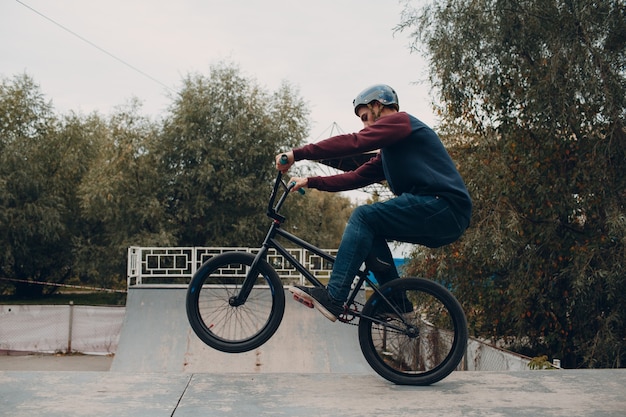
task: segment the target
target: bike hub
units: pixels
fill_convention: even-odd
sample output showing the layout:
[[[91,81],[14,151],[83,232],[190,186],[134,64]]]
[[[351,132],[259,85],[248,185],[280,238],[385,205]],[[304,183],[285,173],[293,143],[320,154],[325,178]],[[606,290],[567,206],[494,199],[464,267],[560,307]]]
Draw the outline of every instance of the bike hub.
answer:
[[[406,331],[406,334],[409,338],[414,339],[418,337],[420,332],[418,327],[414,326],[409,326]]]

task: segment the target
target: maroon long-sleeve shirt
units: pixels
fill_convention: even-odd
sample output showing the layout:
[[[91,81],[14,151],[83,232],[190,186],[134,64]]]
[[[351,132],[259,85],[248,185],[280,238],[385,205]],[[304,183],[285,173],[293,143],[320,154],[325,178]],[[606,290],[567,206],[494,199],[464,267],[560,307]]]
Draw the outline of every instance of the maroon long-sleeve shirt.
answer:
[[[378,154],[355,170],[332,176],[317,176],[308,178],[308,187],[326,191],[344,191],[358,188],[386,179],[393,193],[399,195],[405,192],[428,195],[436,195],[448,199],[457,212],[469,221],[472,205],[468,191],[456,167],[436,133],[421,121],[405,112],[398,112],[381,118],[373,124],[356,133],[335,136],[313,144],[309,144],[293,150],[295,160],[315,160],[348,156],[376,150],[381,150]]]

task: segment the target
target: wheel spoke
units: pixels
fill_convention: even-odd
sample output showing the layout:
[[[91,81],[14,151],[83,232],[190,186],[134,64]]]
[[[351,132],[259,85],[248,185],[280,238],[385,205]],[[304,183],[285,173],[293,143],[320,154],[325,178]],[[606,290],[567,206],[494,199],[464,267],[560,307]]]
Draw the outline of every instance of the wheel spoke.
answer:
[[[426,385],[437,381],[448,375],[458,364],[464,352],[467,336],[466,322],[462,309],[454,297],[443,287],[431,281],[417,278],[405,278],[389,284],[381,289],[386,299],[397,308],[391,308],[387,302],[377,295],[372,296],[364,308],[364,315],[372,317],[384,316],[386,320],[381,323],[365,319],[359,324],[359,336],[362,350],[367,360],[378,373],[393,382],[404,384]],[[402,313],[400,318],[396,312]]]
[[[284,294],[280,280],[273,269],[265,262],[259,263],[259,273],[254,286],[244,303],[237,306],[231,305],[231,299],[238,295],[250,266],[254,259],[253,255],[240,252],[221,254],[206,262],[192,280],[188,291],[187,302],[187,311],[190,324],[197,335],[207,344],[217,349],[229,352],[242,352],[256,348],[268,340],[278,327],[284,312]]]

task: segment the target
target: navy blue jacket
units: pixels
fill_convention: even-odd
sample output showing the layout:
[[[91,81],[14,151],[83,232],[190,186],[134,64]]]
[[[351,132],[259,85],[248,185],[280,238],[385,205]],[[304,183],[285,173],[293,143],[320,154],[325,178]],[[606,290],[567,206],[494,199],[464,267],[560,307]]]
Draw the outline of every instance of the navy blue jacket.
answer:
[[[379,118],[374,124],[356,133],[335,136],[313,144],[309,144],[293,150],[295,160],[315,160],[349,156],[380,149],[378,154],[355,170],[336,175],[321,177],[308,177],[308,187],[326,191],[344,191],[363,187],[370,184],[386,180],[395,196],[407,192],[424,195],[436,195],[449,201],[457,214],[469,222],[472,209],[472,202],[466,187],[456,167],[437,134],[425,124],[416,118],[404,112],[399,112]]]

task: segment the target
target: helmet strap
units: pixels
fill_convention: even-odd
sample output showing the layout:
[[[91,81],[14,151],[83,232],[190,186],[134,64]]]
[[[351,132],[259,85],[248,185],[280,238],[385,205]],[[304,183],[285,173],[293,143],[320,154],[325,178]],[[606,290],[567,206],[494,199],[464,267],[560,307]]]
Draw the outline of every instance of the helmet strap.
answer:
[[[367,103],[368,110],[369,108],[371,112],[374,116],[374,121],[378,120],[380,118],[383,108],[383,107],[379,102],[378,111],[375,111],[374,107],[370,102],[368,105]]]

